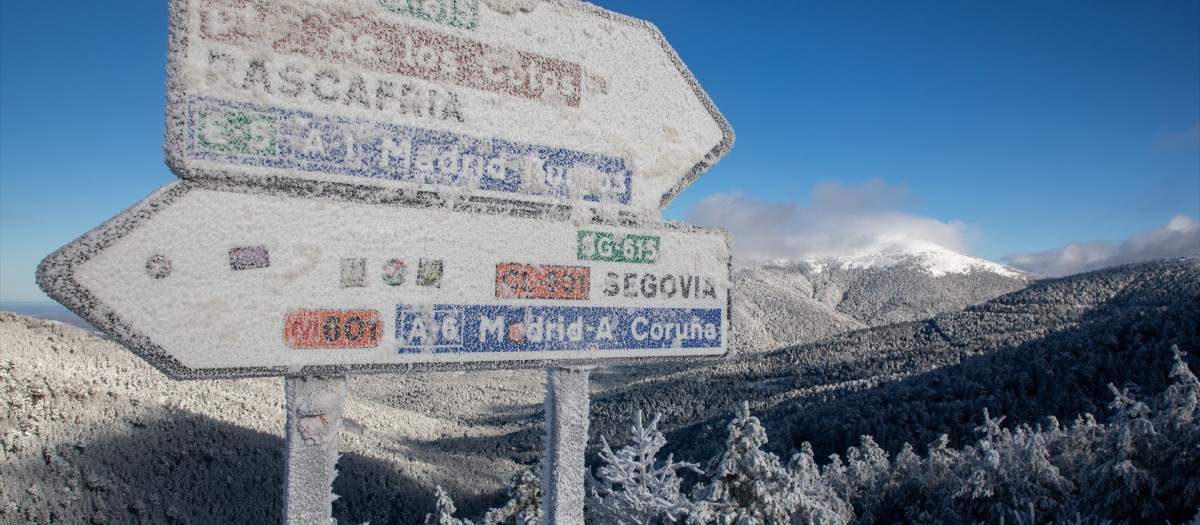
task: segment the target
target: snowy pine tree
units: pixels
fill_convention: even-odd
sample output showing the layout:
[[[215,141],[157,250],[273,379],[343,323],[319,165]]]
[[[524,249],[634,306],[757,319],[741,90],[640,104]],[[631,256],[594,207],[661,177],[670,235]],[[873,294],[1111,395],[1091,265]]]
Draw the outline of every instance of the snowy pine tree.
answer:
[[[1170,375],[1175,381],[1154,402],[1152,406],[1137,400],[1128,390],[1109,385],[1115,399],[1109,406],[1114,412],[1108,425],[1108,430],[1096,452],[1094,461],[1082,470],[1079,483],[1082,494],[1076,505],[1081,508],[1090,506],[1106,517],[1129,522],[1183,522],[1200,513],[1200,411],[1200,382],[1190,370],[1178,348],[1173,346],[1174,364]]]
[[[711,484],[699,491],[702,501],[698,502],[696,511],[689,517],[688,523],[732,525],[766,525],[790,523],[791,516],[799,504],[794,481],[775,455],[760,449],[767,441],[766,432],[757,418],[750,415],[748,403],[743,402],[728,427],[727,449],[716,460],[717,464],[713,471]]]
[[[474,525],[471,521],[454,518],[453,515],[457,510],[452,500],[439,484],[435,490],[436,501],[435,506],[435,513],[426,514],[425,525]]]
[[[852,498],[860,502],[860,519],[870,522],[875,521],[880,502],[887,499],[887,492],[892,489],[891,467],[888,455],[874,440],[871,436],[865,435],[860,437],[861,447],[850,447],[846,455],[845,480]]]
[[[1157,413],[1158,427],[1171,447],[1163,478],[1160,483],[1161,490],[1168,494],[1176,494],[1179,510],[1169,512],[1172,518],[1177,518],[1180,512],[1187,512],[1185,501],[1190,501],[1196,510],[1196,522],[1200,524],[1200,382],[1191,370],[1177,346],[1172,346],[1175,363],[1169,376],[1175,379],[1161,397]]]
[[[838,496],[834,489],[825,482],[816,463],[811,446],[808,442],[803,442],[800,451],[793,456],[788,465],[788,471],[792,478],[793,489],[798,497],[797,505],[791,522],[798,525],[843,525],[849,523],[854,517],[853,510],[847,502]]]
[[[676,523],[692,512],[692,503],[680,491],[681,480],[676,473],[681,469],[690,469],[699,474],[703,473],[696,464],[673,461],[672,455],[656,466],[656,454],[668,442],[657,428],[661,414],[657,414],[648,426],[643,425],[643,415],[639,409],[631,433],[630,444],[614,453],[604,437],[600,436],[602,447],[600,458],[605,464],[598,468],[596,477],[592,478],[587,502],[590,518],[594,524],[645,524]]]
[[[1043,521],[1045,517],[1059,515],[1066,495],[1075,489],[1074,485],[1060,473],[1059,468],[1051,462],[1047,434],[1024,425],[1011,429],[1001,427],[1004,417],[992,419],[985,408],[983,424],[975,429],[984,435],[974,447],[965,447],[960,468],[961,487],[953,494],[954,506],[962,510],[964,515],[977,519],[1001,517],[1010,521],[1026,520]]]
[[[542,490],[542,478],[540,474],[532,470],[527,469],[513,474],[508,479],[508,488],[507,492],[509,500],[503,507],[492,509],[487,512],[481,525],[535,525],[541,523],[543,515],[541,510]]]

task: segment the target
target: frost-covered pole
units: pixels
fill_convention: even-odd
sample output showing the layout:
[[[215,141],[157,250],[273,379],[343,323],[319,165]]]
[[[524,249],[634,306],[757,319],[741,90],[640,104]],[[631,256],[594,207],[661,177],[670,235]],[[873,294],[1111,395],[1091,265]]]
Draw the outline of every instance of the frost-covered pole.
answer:
[[[345,376],[303,376],[285,378],[285,390],[287,410],[284,510],[283,523],[287,525],[332,524],[332,502],[336,497],[331,490],[336,471],[338,434],[341,427],[347,384]]]
[[[543,524],[584,524],[584,454],[587,440],[589,409],[589,375],[593,367],[547,368],[547,391],[545,405],[547,432],[545,440],[546,450],[543,468],[543,484],[544,494],[542,504],[544,512]]]

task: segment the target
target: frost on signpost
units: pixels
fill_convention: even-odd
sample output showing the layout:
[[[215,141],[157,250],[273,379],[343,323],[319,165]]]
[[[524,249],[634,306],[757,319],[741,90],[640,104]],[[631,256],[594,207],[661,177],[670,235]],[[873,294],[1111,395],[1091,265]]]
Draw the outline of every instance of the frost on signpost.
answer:
[[[303,376],[285,378],[285,389],[287,409],[284,508],[284,524],[289,525],[331,523],[331,504],[337,498],[332,492],[332,481],[336,477],[337,441],[341,425],[347,387],[346,376],[327,377]]]
[[[734,132],[654,25],[581,2],[538,2],[536,13],[473,0],[418,2],[402,0],[170,0],[166,121],[166,162],[180,178],[43,260],[37,279],[47,293],[175,380],[288,376],[286,521],[327,522],[347,373],[399,373],[419,370],[569,367],[728,355],[732,239],[724,231],[661,221],[661,209],[732,148]],[[547,403],[549,423],[546,512],[555,523],[582,522],[583,455],[587,424],[587,368],[552,369]]]
[[[592,367],[548,368],[546,403],[545,407],[547,428],[545,462],[543,470],[545,493],[543,498],[544,523],[551,524],[584,523],[584,455],[587,439],[589,408],[588,380]]]

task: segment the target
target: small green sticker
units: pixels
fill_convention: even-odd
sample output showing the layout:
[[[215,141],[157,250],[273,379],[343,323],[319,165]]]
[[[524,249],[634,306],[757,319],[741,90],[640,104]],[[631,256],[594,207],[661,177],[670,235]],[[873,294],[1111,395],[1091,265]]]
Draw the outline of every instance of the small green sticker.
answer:
[[[379,5],[391,12],[462,29],[472,30],[477,26],[479,13],[478,6],[478,0],[378,0]]]
[[[343,258],[341,261],[341,287],[345,288],[366,287],[366,258]]]
[[[277,137],[278,133],[277,117],[257,113],[210,106],[203,106],[197,112],[196,136],[197,146],[216,152],[267,157],[274,157],[278,155]]]
[[[579,230],[577,237],[577,258],[581,260],[651,264],[657,262],[661,239],[657,236],[631,234],[621,235],[605,232]]]
[[[440,259],[419,259],[418,269],[416,279],[416,284],[420,286],[432,286],[440,288],[443,275],[443,261]]]

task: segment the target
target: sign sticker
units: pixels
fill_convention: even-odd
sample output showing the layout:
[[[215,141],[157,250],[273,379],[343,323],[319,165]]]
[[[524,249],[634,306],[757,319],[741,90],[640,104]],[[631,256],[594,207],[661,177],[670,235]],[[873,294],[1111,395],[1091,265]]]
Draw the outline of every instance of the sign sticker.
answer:
[[[720,348],[724,344],[721,326],[722,311],[718,308],[647,308],[560,306],[459,305],[439,304],[428,310],[402,304],[397,306],[396,337],[400,354],[432,351],[437,353],[504,352],[562,352],[668,348],[689,349]]]
[[[442,280],[444,267],[443,260],[439,259],[422,259],[419,259],[417,276],[416,277],[417,285],[422,286],[431,286],[440,288]]]
[[[441,32],[395,22],[384,17],[370,17],[344,9],[343,3],[306,2],[299,6],[268,0],[199,0],[194,2],[201,21],[196,39],[199,44],[234,45],[271,50],[280,55],[298,58],[304,64],[333,63],[344,69],[393,74],[571,107],[579,107],[583,88],[583,72],[580,64],[508,46],[488,44],[461,36],[462,32]],[[409,9],[396,9],[397,0],[378,2],[388,10],[432,21],[477,19],[478,9],[471,10],[469,1],[407,1]],[[244,86],[261,80],[261,89],[268,89],[271,82],[282,86],[279,91],[303,90],[304,83],[292,83],[289,77],[301,76],[303,71],[274,75],[252,75],[250,70],[241,79]],[[291,24],[230,24],[230,19],[248,22],[246,11],[271,12],[274,18],[296,21]],[[445,6],[453,2],[456,12],[446,17]],[[370,96],[365,86],[361,96]]]
[[[475,28],[478,21],[478,8],[479,0],[451,0],[432,2],[414,2],[410,0],[378,0],[380,5],[392,12],[453,27],[471,30]]]
[[[156,254],[147,259],[145,266],[146,270],[150,277],[156,280],[165,278],[169,276],[172,270],[172,265],[171,261],[161,254]]]
[[[341,263],[340,282],[342,288],[366,287],[366,258],[342,258]]]
[[[654,264],[659,258],[660,240],[659,236],[631,234],[621,235],[605,232],[581,230],[578,232],[577,257],[581,260]]]
[[[300,310],[288,313],[284,322],[283,338],[287,345],[293,348],[369,348],[378,346],[382,333],[381,318],[379,312],[372,310]]]
[[[574,196],[575,188],[589,188],[579,196],[585,201],[628,205],[631,197],[632,173],[622,158],[561,148],[362,120],[207,98],[193,98],[188,122],[190,139],[187,152],[189,158],[250,167],[263,167],[500,192],[565,198]]]
[[[383,265],[382,274],[384,282],[390,286],[398,286],[405,284],[407,269],[407,264],[401,259],[391,259]]]
[[[270,266],[269,253],[265,246],[254,246],[252,247],[238,247],[230,249],[228,254],[231,269],[236,271],[252,269],[265,268]]]
[[[498,264],[496,268],[496,297],[505,298],[562,299],[588,299],[590,290],[590,268],[577,266],[506,264]]]

